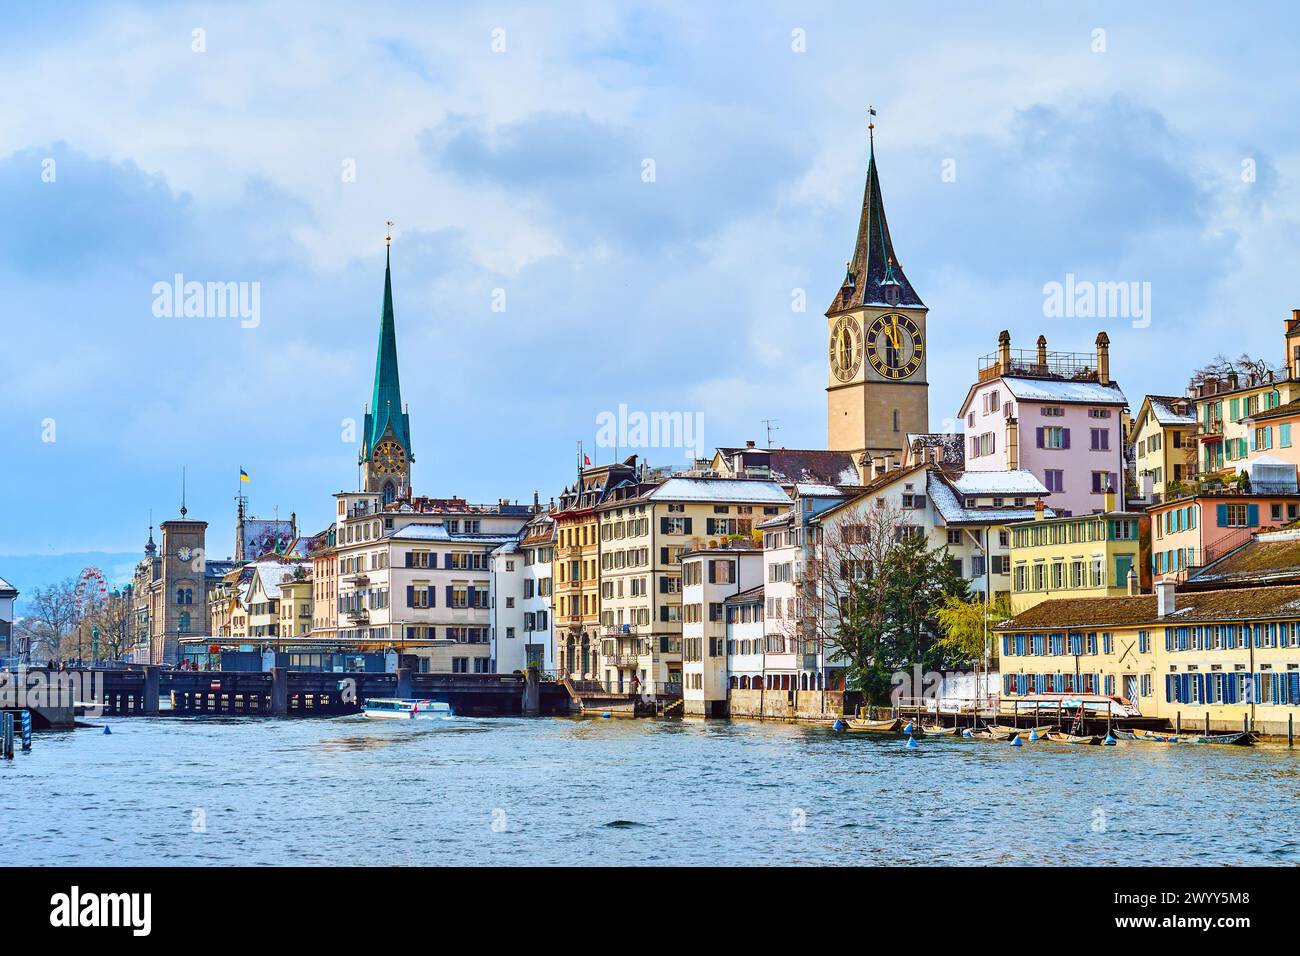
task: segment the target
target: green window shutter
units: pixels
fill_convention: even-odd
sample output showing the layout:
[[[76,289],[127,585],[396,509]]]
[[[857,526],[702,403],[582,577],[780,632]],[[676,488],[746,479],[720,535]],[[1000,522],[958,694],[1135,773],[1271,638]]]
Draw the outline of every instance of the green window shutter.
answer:
[[[1240,399],[1234,398],[1229,400],[1229,419],[1236,422],[1239,418]]]
[[[1218,504],[1216,507],[1216,511],[1217,527],[1227,527],[1227,504]]]
[[[1249,526],[1254,527],[1258,526],[1259,522],[1259,505],[1251,503],[1253,504],[1248,504],[1247,522]]]

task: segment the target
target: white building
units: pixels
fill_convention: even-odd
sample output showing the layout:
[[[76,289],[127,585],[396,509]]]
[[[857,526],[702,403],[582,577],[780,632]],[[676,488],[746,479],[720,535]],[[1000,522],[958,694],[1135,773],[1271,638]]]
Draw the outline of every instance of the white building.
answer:
[[[348,492],[337,494],[336,557],[338,564],[338,642],[355,650],[396,651],[421,671],[491,673],[491,553],[514,540],[533,512],[530,507],[510,504],[472,505],[462,500],[417,498],[384,504],[379,493]]]
[[[520,548],[523,560],[522,602],[523,634],[525,660],[548,673],[555,673],[557,661],[554,635],[552,571],[556,532],[554,520],[546,513],[535,516],[524,529],[520,539]]]
[[[761,587],[763,568],[762,550],[751,547],[707,548],[683,553],[681,565],[682,595],[682,652],[684,712],[692,715],[725,716],[730,677],[727,662],[727,626],[726,601],[739,593]]]
[[[0,577],[0,662],[6,662],[11,658],[17,657],[21,650],[15,646],[12,632],[12,626],[15,618],[14,607],[19,591],[4,579]]]

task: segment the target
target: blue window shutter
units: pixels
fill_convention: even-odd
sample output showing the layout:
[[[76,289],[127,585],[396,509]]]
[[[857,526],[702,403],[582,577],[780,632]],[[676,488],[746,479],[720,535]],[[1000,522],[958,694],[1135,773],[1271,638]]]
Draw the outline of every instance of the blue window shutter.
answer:
[[[436,606],[436,587],[430,584],[427,588],[427,594],[429,607],[431,608]]]
[[[407,586],[407,596],[406,601],[407,607],[414,607],[414,586]]]
[[[1045,447],[1045,431],[1044,427],[1039,427],[1035,429],[1036,435],[1036,445],[1039,449]]]
[[[1259,505],[1252,503],[1247,506],[1248,511],[1247,518],[1247,522],[1249,526],[1254,527],[1259,525]]]
[[[1166,675],[1166,700],[1171,703],[1176,702],[1176,691],[1174,685],[1174,681],[1175,679],[1173,675]]]
[[[1062,449],[1070,449],[1070,428],[1062,428]]]
[[[409,568],[413,566],[413,552],[407,551],[405,554],[405,567]]]
[[[446,604],[449,608],[453,606],[453,587],[450,585],[446,585]]]
[[[1227,513],[1228,509],[1226,504],[1218,504],[1216,507],[1216,511],[1217,527],[1227,527]]]

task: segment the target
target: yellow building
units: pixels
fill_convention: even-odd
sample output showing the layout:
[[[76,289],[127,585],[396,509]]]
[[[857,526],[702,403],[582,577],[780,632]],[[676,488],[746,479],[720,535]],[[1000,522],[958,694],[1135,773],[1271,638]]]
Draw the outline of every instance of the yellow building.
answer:
[[[681,554],[686,551],[719,546],[739,540],[752,541],[756,524],[789,508],[791,498],[776,481],[678,476],[657,482],[627,483],[612,490],[606,502],[599,507],[602,658],[599,679],[614,691],[636,690],[659,698],[681,695],[682,659]]]
[[[278,636],[282,637],[305,636],[311,633],[313,621],[313,581],[310,575],[283,582],[280,587]]]
[[[1176,494],[1196,469],[1196,436],[1197,422],[1194,405],[1190,399],[1182,397],[1147,395],[1133,424],[1130,440],[1134,448],[1138,497],[1150,502],[1159,502],[1169,497],[1171,486]]]
[[[1129,594],[1129,571],[1134,572],[1138,589],[1149,583],[1149,565],[1145,552],[1149,549],[1148,520],[1144,513],[1115,511],[1115,494],[1107,494],[1105,512],[1093,515],[1062,517],[1036,517],[1033,521],[1010,525],[1011,536],[1012,611],[1019,613],[1049,599],[1059,597],[1100,597]]]
[[[1172,580],[1157,583],[1156,594],[1114,598],[1072,598],[1043,601],[1000,627],[1000,661],[1004,702],[1040,693],[1096,693],[1122,696],[1146,717],[1164,718],[1184,729],[1205,730],[1224,732],[1250,728],[1263,733],[1286,734],[1288,720],[1300,713],[1300,585],[1176,593]]]

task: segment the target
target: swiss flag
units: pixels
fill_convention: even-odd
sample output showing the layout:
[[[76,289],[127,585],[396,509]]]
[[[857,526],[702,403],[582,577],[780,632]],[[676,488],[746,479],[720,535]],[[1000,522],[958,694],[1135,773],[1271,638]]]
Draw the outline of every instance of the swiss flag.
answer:
[[[583,462],[584,466],[590,466],[591,462],[590,458],[584,454],[583,458]]]

